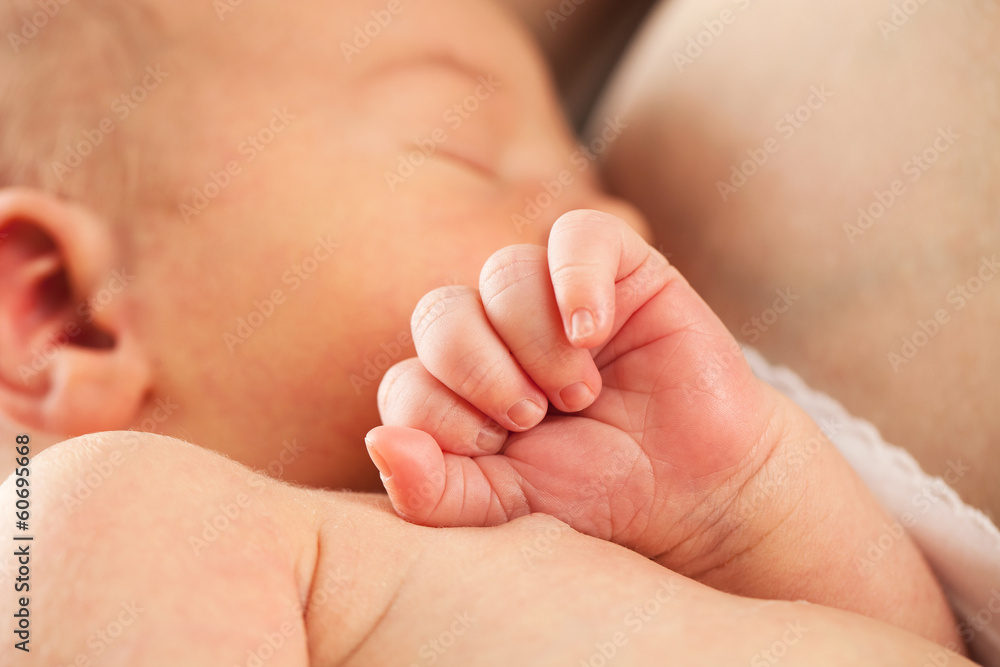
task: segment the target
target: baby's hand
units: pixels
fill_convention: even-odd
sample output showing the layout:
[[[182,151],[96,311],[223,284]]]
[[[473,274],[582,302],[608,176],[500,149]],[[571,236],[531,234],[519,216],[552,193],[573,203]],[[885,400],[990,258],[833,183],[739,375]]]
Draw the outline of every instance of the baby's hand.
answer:
[[[867,539],[877,540],[887,525],[883,513],[819,429],[799,408],[756,378],[727,329],[674,268],[620,219],[594,211],[575,211],[556,221],[547,246],[512,246],[495,253],[483,269],[479,289],[443,288],[429,293],[415,309],[412,326],[418,357],[392,367],[379,386],[379,407],[385,425],[370,432],[366,443],[397,513],[411,521],[432,526],[488,526],[538,511],[557,517],[579,531],[627,546],[674,570],[725,590],[757,597],[809,600],[882,618],[940,641],[955,638],[954,626],[944,597],[918,552],[905,536],[870,576],[856,567]]]
[[[369,446],[397,512],[414,522],[437,526],[482,526],[502,523],[534,511],[550,514],[593,536],[620,543],[693,575],[733,558],[735,551],[721,548],[738,524],[727,519],[739,508],[742,493],[771,454],[779,435],[771,425],[777,403],[752,374],[727,329],[673,267],[620,219],[594,211],[576,211],[557,221],[548,246],[511,246],[494,254],[482,271],[479,291],[454,286],[429,293],[416,308],[411,325],[418,356],[392,368],[380,385],[379,405],[385,425],[369,434]]]

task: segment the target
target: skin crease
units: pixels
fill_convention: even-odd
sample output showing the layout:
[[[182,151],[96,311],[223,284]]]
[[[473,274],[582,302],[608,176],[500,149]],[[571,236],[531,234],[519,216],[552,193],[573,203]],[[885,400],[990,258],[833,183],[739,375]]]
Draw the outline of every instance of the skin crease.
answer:
[[[602,166],[611,190],[640,205],[686,277],[739,338],[758,347],[772,362],[787,364],[813,386],[840,400],[851,413],[874,422],[888,442],[907,448],[930,474],[944,477],[967,502],[1000,518],[1000,460],[996,448],[1000,431],[997,331],[1000,320],[1000,283],[991,279],[972,300],[952,295],[1000,250],[996,173],[997,35],[1000,19],[992,2],[925,3],[898,31],[881,33],[878,22],[891,17],[894,1],[778,3],[680,0],[661,5],[656,23],[624,66],[598,114],[623,114],[632,130],[610,149]],[[716,186],[770,136],[780,148],[748,182],[724,202]],[[729,8],[737,19],[692,63],[680,71],[673,58],[703,26]],[[825,86],[833,95],[788,139],[775,124],[808,100],[812,86]],[[857,225],[859,208],[872,207],[896,179],[905,189],[875,223],[851,239],[844,225]],[[894,366],[887,355],[902,352],[902,339],[923,334],[918,323],[931,321],[941,309],[948,320],[914,357]],[[959,135],[929,169],[914,171],[912,156],[932,147],[941,128]],[[753,324],[775,303],[776,291],[791,289],[797,298],[791,310],[765,329]]]
[[[435,665],[568,665],[614,649],[616,665],[647,665],[667,655],[677,665],[765,664],[780,652],[782,665],[920,665],[932,659],[956,666],[973,664],[922,639],[863,617],[813,605],[737,598],[703,587],[620,547],[579,535],[549,517],[531,516],[498,528],[437,530],[407,524],[390,513],[385,497],[304,489],[271,480],[204,449],[149,434],[109,433],[68,441],[40,454],[31,463],[35,486],[36,538],[32,567],[33,651],[16,655],[9,641],[0,646],[0,661],[36,665],[97,664],[189,665],[250,664],[256,659],[279,666],[425,664],[433,654]],[[116,471],[79,506],[66,507],[61,496],[101,461],[118,461]],[[236,519],[202,544],[195,542],[226,508]],[[0,512],[13,512],[12,478],[0,486]],[[71,576],[102,584],[85,588],[68,585],[65,552],[72,552]],[[14,557],[0,555],[0,580],[8,580]],[[13,618],[0,616],[0,633],[11,636]],[[5,522],[0,538],[9,543],[11,530]],[[443,580],[476,584],[442,586]]]
[[[510,220],[553,174],[571,168],[572,145],[525,37],[489,5],[457,2],[437,4],[442,13],[414,11],[399,17],[393,37],[375,41],[350,68],[342,63],[338,45],[325,38],[334,25],[348,33],[382,5],[357,3],[335,8],[246,6],[226,19],[223,40],[214,21],[164,7],[165,31],[196,25],[192,41],[201,49],[154,53],[179,84],[136,112],[136,125],[152,126],[166,113],[187,131],[168,140],[154,131],[151,140],[163,155],[183,154],[189,166],[174,185],[180,201],[230,160],[240,159],[240,142],[266,125],[277,107],[291,119],[287,127],[190,225],[183,224],[177,211],[146,212],[142,234],[127,226],[117,231],[118,251],[137,272],[121,303],[156,370],[145,407],[133,423],[152,416],[158,399],[179,404],[162,428],[260,468],[274,461],[283,441],[293,441],[305,450],[283,468],[286,479],[317,486],[375,488],[378,482],[361,444],[364,431],[378,422],[373,403],[377,377],[358,395],[349,381],[403,334],[412,303],[428,289],[449,281],[473,284],[483,261],[495,248],[517,242],[543,243],[548,226],[539,222],[519,231]],[[451,135],[446,147],[393,194],[383,177],[413,145],[443,124],[443,111],[473,92],[493,75],[502,89]],[[572,186],[538,220],[552,220],[564,210],[585,207],[616,212],[641,227],[641,220],[626,207],[601,195],[590,172],[577,176]],[[222,335],[276,289],[284,289],[289,299],[249,340],[229,352]],[[321,245],[320,238],[338,250],[301,284],[282,279]],[[495,42],[483,45],[467,25],[489,22]],[[221,94],[216,77],[239,82]],[[424,598],[443,572],[424,580]],[[164,504],[164,495],[152,495],[148,507]]]

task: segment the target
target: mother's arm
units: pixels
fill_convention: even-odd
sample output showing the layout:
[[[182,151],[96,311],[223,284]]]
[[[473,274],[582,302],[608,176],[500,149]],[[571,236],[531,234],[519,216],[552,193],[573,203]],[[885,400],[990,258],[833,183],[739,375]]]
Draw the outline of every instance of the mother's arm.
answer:
[[[507,665],[596,664],[639,665],[668,661],[680,665],[772,665],[901,664],[972,664],[919,638],[862,617],[810,605],[747,600],[719,593],[676,575],[624,549],[583,536],[548,517],[527,517],[500,528],[433,530],[410,525],[393,516],[382,497],[300,489],[267,479],[206,450],[149,434],[106,434],[73,440],[50,449],[32,461],[33,517],[31,552],[31,654],[14,650],[13,617],[5,613],[0,623],[3,664],[282,665],[448,664]],[[13,485],[9,479],[0,489],[1,543],[12,544]],[[0,564],[1,594],[12,598],[13,560],[6,546]]]
[[[660,0],[593,116],[597,133],[609,117],[627,128],[602,154],[602,177],[609,189],[641,210],[675,265],[739,339],[755,346],[772,362],[794,368],[812,386],[833,396],[852,413],[875,423],[887,441],[906,447],[929,474],[947,479],[967,502],[1000,518],[1000,457],[995,443],[1000,442],[1000,347],[994,344],[1000,317],[995,265],[1000,242],[1000,198],[995,176],[1000,170],[1000,99],[996,63],[1000,61],[1000,18],[994,4],[968,0],[920,4],[917,14],[902,13],[898,0],[804,0],[795,3],[740,0]],[[770,320],[778,295],[788,296],[780,316]]]

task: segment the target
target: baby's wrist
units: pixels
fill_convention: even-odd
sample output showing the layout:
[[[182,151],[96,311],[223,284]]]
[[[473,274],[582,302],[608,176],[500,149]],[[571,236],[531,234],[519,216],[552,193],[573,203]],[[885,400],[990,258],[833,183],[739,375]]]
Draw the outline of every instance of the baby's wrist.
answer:
[[[828,520],[822,504],[816,502],[816,495],[840,497],[849,470],[820,427],[784,398],[777,395],[768,428],[748,458],[757,458],[756,462],[750,462],[743,481],[723,499],[713,497],[714,508],[705,508],[701,522],[709,527],[655,559],[660,564],[719,588],[739,592],[755,562],[774,564],[774,558],[799,560],[800,547],[796,544],[802,536],[818,529]],[[856,510],[856,503],[845,503],[847,510]],[[781,544],[781,554],[769,553]],[[834,558],[825,552],[820,556]]]
[[[829,439],[826,431],[792,403],[783,401],[775,413],[773,431],[770,454],[757,472],[740,491],[732,513],[738,523],[731,527],[726,547],[715,559],[727,558],[723,563],[705,571],[705,578],[742,594],[811,599],[806,593],[822,594],[821,589],[832,582],[832,587],[841,592],[853,581],[861,582],[863,578],[857,570],[848,568],[863,541],[860,536],[882,529],[887,519],[873,497]],[[792,573],[813,574],[804,581],[796,581]],[[756,581],[769,590],[753,590]]]
[[[893,524],[821,428],[796,406],[785,400],[776,412],[772,454],[739,492],[733,506],[734,523],[719,527],[724,538],[700,561],[690,561],[682,573],[715,588],[748,597],[809,601],[878,618],[945,644],[954,643],[960,648],[951,611],[936,579],[913,542],[904,532],[874,567],[861,567],[869,545]],[[659,563],[677,569],[661,558]]]

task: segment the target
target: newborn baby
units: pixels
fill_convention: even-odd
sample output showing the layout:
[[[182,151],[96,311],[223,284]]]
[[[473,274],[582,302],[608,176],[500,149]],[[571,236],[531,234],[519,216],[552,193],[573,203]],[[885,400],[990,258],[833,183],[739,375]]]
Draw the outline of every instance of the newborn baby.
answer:
[[[192,5],[160,2],[68,4],[4,52],[0,165],[0,376],[0,411],[38,444],[135,426],[176,436],[293,482],[323,488],[378,489],[378,474],[361,444],[383,410],[388,427],[371,433],[370,448],[383,470],[391,499],[407,518],[435,525],[491,525],[530,512],[546,512],[720,588],[759,597],[810,600],[869,614],[960,649],[949,611],[918,553],[905,538],[872,577],[859,581],[845,556],[882,528],[882,515],[811,421],[753,379],[726,331],[674,270],[643,241],[652,238],[640,214],[599,190],[591,153],[575,147],[532,43],[508,15],[491,3],[443,0],[427,5],[354,0],[342,3]],[[63,511],[89,513],[96,488],[66,480],[58,495]],[[37,9],[28,2],[4,7],[4,27],[19,32]],[[423,301],[414,333],[419,361],[411,361],[409,316],[419,298],[444,284],[454,286]],[[70,442],[52,454],[86,479]],[[159,516],[165,500],[148,494],[143,516]],[[403,361],[377,395],[379,373]],[[142,528],[132,538],[157,542]]]

